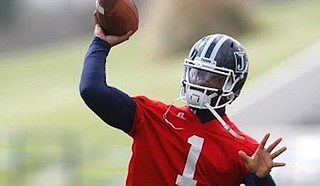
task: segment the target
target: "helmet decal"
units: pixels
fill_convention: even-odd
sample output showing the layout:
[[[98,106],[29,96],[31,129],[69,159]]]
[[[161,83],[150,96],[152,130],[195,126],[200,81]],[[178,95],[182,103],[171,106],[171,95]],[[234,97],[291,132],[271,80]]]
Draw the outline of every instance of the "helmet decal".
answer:
[[[245,73],[243,72],[247,71],[248,63],[247,59],[245,57],[245,52],[243,51],[239,51],[241,52],[234,52],[235,60],[235,72],[238,73]]]

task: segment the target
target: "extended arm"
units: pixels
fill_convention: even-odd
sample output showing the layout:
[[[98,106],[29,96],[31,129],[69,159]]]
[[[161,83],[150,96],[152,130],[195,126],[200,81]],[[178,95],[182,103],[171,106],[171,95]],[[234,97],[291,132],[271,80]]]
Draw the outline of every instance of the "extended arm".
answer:
[[[126,35],[118,37],[119,36],[109,36],[108,40],[106,40],[100,27],[96,24],[95,32],[95,36],[86,54],[81,77],[80,86],[80,92],[81,96],[88,107],[100,117],[103,121],[112,126],[127,132],[131,130],[136,107],[136,105],[132,98],[125,93],[121,91],[116,88],[107,85],[106,80],[106,74],[105,70],[106,58],[109,52],[111,47],[122,42],[128,38],[130,33]]]

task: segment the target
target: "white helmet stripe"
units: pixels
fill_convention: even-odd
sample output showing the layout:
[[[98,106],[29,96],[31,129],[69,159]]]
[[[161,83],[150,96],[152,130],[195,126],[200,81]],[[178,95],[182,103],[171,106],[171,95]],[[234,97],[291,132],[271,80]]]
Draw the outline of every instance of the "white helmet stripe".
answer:
[[[195,52],[196,52],[195,48],[198,46],[201,41],[200,39],[199,41],[194,44],[191,49],[189,53],[189,54],[188,58],[191,59],[193,58]]]
[[[210,45],[207,49],[204,57],[206,58],[210,58],[211,55],[213,50],[218,42],[218,41],[224,36],[220,34],[218,35],[213,35],[213,39]]]
[[[202,51],[199,51],[202,53],[198,56],[201,57],[205,57],[209,47],[210,47],[213,42],[214,44],[213,40],[217,38],[218,35],[213,35],[216,37],[210,37],[209,40],[206,41],[205,46],[204,46]]]
[[[207,42],[207,41],[209,37],[210,36],[207,36],[203,38],[195,43],[192,47],[189,53],[189,54],[188,58],[192,60],[194,60],[195,56],[199,54],[197,53],[202,51],[200,51],[202,44],[203,46],[203,42]]]
[[[216,56],[219,50],[223,44],[227,39],[231,39],[227,36],[223,36],[217,43],[212,52],[209,58],[211,59],[215,59]]]

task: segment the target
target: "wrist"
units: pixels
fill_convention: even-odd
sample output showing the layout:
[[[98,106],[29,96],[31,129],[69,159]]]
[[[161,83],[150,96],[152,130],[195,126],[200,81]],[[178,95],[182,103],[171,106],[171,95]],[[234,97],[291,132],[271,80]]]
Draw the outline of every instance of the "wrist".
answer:
[[[94,36],[93,41],[93,43],[96,43],[104,47],[105,48],[109,48],[107,49],[111,48],[111,45],[106,41],[100,38],[101,37]]]
[[[263,177],[259,177],[258,175],[252,173],[254,176],[254,181],[256,185],[262,185],[260,186],[267,185],[275,185],[272,178],[270,174],[267,174],[267,175]]]

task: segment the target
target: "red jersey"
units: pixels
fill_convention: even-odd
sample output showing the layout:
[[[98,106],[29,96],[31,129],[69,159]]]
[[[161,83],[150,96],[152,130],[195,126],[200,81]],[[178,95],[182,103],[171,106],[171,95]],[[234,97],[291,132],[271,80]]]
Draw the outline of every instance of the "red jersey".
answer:
[[[234,123],[229,120],[227,116],[222,117],[225,122],[237,133],[243,136],[243,140],[234,137],[222,127],[218,120],[215,119],[203,124],[193,112],[186,106],[180,108],[172,106],[168,112],[167,119],[171,124],[165,121],[163,116],[167,109],[168,105],[142,96],[134,97],[137,107],[133,127],[129,134],[133,139],[132,150],[132,156],[129,165],[126,186],[171,186],[175,185],[184,186],[239,186],[248,171],[238,154],[238,150],[242,150],[251,156],[259,144],[254,140],[239,130]]]

